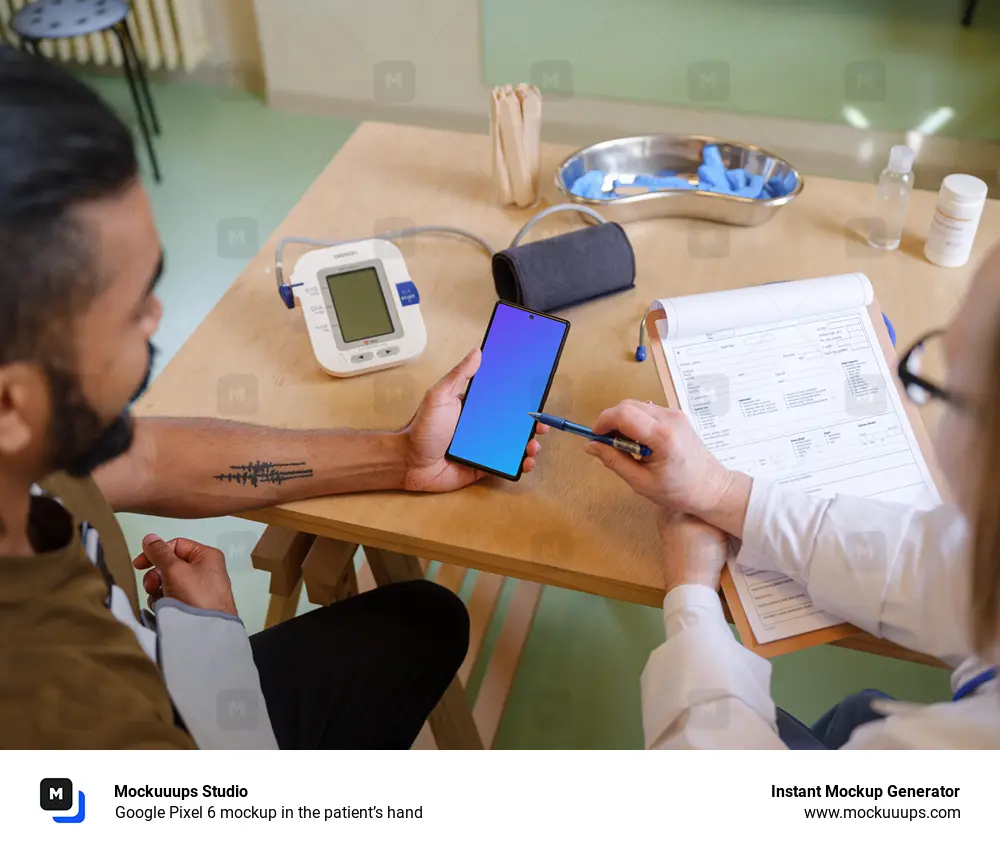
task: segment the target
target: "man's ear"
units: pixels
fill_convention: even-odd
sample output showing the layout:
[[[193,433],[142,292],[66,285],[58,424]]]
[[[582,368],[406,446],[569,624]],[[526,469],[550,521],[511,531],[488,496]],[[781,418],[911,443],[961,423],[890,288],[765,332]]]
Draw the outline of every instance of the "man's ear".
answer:
[[[35,417],[38,400],[31,397],[37,394],[39,378],[37,370],[26,364],[14,363],[0,366],[0,458],[8,458],[24,453],[32,442],[32,421]]]

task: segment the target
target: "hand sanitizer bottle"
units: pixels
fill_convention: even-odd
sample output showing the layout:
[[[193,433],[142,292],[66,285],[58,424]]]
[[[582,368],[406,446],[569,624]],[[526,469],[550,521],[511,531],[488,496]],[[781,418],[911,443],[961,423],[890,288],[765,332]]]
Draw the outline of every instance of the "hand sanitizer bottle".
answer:
[[[895,249],[899,246],[908,204],[914,181],[912,170],[915,155],[912,149],[904,145],[896,145],[891,148],[888,165],[881,173],[877,187],[876,204],[873,215],[869,222],[868,242],[872,247],[889,250]]]

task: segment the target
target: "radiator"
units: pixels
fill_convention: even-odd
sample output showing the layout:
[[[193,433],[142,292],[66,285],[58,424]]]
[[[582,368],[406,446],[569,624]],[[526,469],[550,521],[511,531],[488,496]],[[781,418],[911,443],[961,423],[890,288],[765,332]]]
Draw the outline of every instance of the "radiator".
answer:
[[[209,50],[203,3],[217,0],[132,0],[129,22],[141,59],[149,70],[194,70],[207,55]],[[124,64],[117,36],[108,31],[83,37],[41,41],[41,50],[47,56],[58,61],[117,66]],[[30,0],[0,0],[0,30],[14,38],[9,22],[15,12],[27,4]]]

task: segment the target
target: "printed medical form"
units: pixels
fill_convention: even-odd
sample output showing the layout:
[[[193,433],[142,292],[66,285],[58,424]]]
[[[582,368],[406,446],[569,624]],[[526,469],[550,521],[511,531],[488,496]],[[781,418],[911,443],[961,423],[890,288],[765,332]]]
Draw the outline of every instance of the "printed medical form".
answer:
[[[709,449],[728,468],[771,479],[823,496],[848,494],[930,508],[939,502],[939,495],[908,420],[866,308],[873,299],[871,284],[862,274],[816,279],[658,301],[668,315],[658,326],[679,401]],[[730,560],[731,573],[758,643],[765,643],[843,622],[817,609],[801,586],[779,573],[741,568]]]

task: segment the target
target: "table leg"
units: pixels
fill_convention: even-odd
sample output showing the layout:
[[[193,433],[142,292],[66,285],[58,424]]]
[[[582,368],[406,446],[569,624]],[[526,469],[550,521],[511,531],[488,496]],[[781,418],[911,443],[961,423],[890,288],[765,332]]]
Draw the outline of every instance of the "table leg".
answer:
[[[359,545],[322,537],[316,539],[302,563],[301,570],[309,601],[322,606],[328,606],[346,597],[345,593],[350,588],[350,577],[354,576],[354,557]]]
[[[265,622],[265,629],[294,617],[301,593],[304,561],[315,541],[315,536],[274,526],[268,526],[250,555],[253,568],[270,573],[270,589],[271,597]]]
[[[271,594],[264,624],[265,630],[295,617],[301,594],[302,581],[301,577],[289,596]]]
[[[473,719],[464,688],[456,677],[448,688],[435,709],[430,713],[429,722],[439,749],[483,749],[481,737]],[[365,552],[377,585],[383,585],[393,582],[422,579],[424,575],[418,559],[413,556],[366,547]]]

